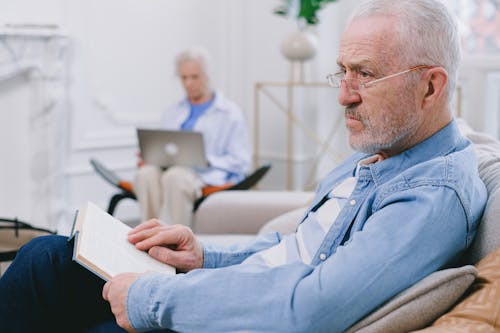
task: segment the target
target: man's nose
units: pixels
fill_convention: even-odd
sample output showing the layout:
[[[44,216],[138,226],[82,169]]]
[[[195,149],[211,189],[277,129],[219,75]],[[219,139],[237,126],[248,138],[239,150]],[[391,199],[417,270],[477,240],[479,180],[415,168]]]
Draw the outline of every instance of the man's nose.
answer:
[[[349,84],[344,81],[339,89],[338,101],[341,105],[345,106],[353,104],[358,103],[361,101],[361,97],[359,93],[360,92],[354,91],[350,88]]]

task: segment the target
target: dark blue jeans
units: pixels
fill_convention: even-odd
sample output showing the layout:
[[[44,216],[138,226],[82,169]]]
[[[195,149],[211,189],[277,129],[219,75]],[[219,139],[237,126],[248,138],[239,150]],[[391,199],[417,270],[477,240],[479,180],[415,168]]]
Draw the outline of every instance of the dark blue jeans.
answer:
[[[73,242],[68,242],[66,237],[58,236],[46,236],[36,238],[21,248],[16,257],[5,273],[0,279],[0,329],[1,333],[46,332],[86,332],[91,333],[104,332],[108,333],[125,332],[116,323],[108,303],[102,299],[102,288],[105,282],[101,279],[72,260]]]

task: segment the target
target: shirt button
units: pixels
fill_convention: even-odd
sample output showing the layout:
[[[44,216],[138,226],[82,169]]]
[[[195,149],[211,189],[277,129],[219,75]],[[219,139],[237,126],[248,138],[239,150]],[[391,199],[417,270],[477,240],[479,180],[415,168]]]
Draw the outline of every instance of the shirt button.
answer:
[[[356,204],[356,200],[354,199],[353,198],[350,202],[350,205],[353,206]]]
[[[320,259],[324,261],[327,257],[328,256],[324,253],[321,253],[319,257]]]

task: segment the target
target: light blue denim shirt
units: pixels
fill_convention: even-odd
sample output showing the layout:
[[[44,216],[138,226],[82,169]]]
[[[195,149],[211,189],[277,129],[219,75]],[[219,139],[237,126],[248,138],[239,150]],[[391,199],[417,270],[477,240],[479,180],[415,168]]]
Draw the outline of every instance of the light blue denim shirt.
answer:
[[[249,172],[251,163],[250,158],[250,147],[246,122],[242,112],[238,106],[228,99],[220,92],[215,92],[215,99],[208,109],[199,117],[194,126],[193,131],[202,132],[206,151],[207,159],[210,163],[210,167],[196,170],[203,182],[212,185],[220,185],[230,182],[236,183],[244,178],[245,174]],[[161,124],[162,128],[176,130],[180,129],[183,122],[189,117],[190,111],[190,104],[186,98],[166,110],[162,115]]]
[[[473,145],[459,134],[456,122],[450,124],[428,139],[399,155],[360,168],[358,181],[350,197],[327,234],[310,264],[296,262],[272,268],[241,263],[252,254],[277,244],[282,239],[278,233],[259,237],[255,242],[229,247],[204,245],[204,268],[173,276],[150,274],[140,277],[130,288],[127,303],[128,316],[133,327],[141,331],[160,328],[168,328],[182,332],[342,332],[395,295],[434,271],[450,265],[470,245],[486,202],[486,190],[477,173],[477,165]],[[356,154],[329,174],[319,186],[312,208],[337,184],[347,177],[352,176],[358,162],[367,155]]]

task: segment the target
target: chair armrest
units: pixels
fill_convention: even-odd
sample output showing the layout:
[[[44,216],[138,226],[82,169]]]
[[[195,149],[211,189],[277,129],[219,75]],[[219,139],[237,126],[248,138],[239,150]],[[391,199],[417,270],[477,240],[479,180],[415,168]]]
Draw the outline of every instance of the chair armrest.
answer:
[[[209,196],[202,204],[195,213],[193,219],[193,227],[196,233],[201,234],[256,234],[265,223],[280,215],[300,207],[307,206],[313,198],[315,192],[299,191],[272,191],[242,190],[240,191],[224,191],[215,193]]]

